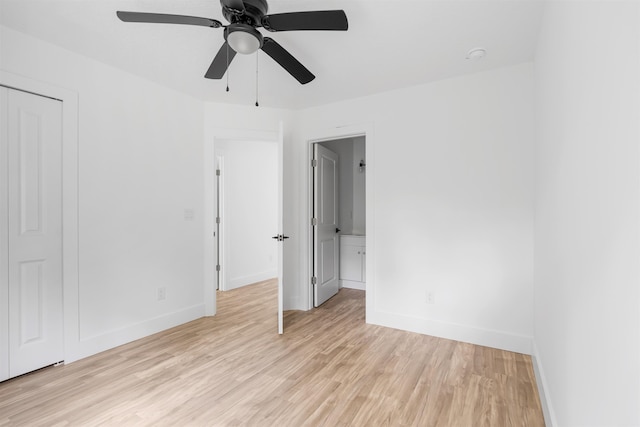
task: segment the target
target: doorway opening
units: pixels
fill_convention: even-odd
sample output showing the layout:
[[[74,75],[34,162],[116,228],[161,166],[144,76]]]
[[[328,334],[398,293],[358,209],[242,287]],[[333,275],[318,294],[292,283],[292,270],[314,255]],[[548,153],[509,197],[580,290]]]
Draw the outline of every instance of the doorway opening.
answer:
[[[204,252],[206,261],[204,278],[205,314],[209,316],[216,314],[218,288],[229,289],[253,282],[259,281],[259,277],[277,278],[277,312],[273,313],[277,319],[278,333],[283,334],[283,272],[284,268],[283,245],[284,238],[282,201],[283,173],[283,127],[281,122],[278,131],[260,131],[216,128],[206,129],[205,162],[205,228]],[[246,259],[247,250],[244,250],[245,258],[236,259],[237,263],[230,269],[224,266],[230,266],[229,251],[225,252],[226,242],[240,243],[229,234],[225,221],[237,217],[234,213],[226,214],[227,208],[222,206],[218,215],[218,193],[221,193],[221,201],[223,205],[231,200],[248,202],[240,216],[249,216],[252,222],[260,222],[255,218],[263,218],[264,205],[259,197],[249,194],[242,190],[231,191],[226,183],[235,170],[231,158],[238,158],[239,169],[249,164],[245,156],[229,153],[239,148],[243,148],[246,155],[248,146],[255,143],[275,145],[275,159],[269,166],[276,171],[275,190],[268,193],[276,202],[276,223],[274,229],[262,230],[259,235],[262,248],[266,244],[276,248],[274,252],[261,255],[259,261],[264,266],[265,255],[268,264],[271,256],[276,266],[275,271],[267,268],[254,268],[252,272],[238,273],[239,268]],[[240,186],[251,176],[260,177],[258,170],[264,166],[265,162],[263,158],[258,166],[253,165],[247,173],[238,173]],[[216,170],[221,164],[223,168],[218,176]],[[221,186],[218,190],[218,177],[222,178]],[[238,236],[247,231],[241,229]],[[217,260],[220,252],[222,261]]]
[[[364,135],[337,139],[312,143],[312,174],[311,185],[312,213],[311,224],[312,228],[310,249],[312,272],[312,307],[318,307],[334,295],[342,288],[366,289],[366,139]]]
[[[259,141],[218,139],[215,148],[217,192],[216,209],[217,261],[216,265],[217,281],[217,291],[227,291],[278,277],[278,258],[277,247],[271,238],[278,227],[278,152],[277,141]]]

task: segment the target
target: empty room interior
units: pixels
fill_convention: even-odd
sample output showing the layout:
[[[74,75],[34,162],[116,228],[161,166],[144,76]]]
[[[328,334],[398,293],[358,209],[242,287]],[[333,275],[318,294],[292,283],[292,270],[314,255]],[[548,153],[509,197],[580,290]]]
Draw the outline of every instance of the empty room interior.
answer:
[[[0,425],[351,425],[612,427],[640,425],[640,1],[475,0],[304,0],[0,0]]]

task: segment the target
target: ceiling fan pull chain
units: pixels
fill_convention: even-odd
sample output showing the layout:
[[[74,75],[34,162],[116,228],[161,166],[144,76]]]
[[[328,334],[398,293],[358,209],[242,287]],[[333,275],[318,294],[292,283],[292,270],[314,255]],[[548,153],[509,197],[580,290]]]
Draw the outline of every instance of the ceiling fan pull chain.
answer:
[[[255,106],[257,107],[259,106],[258,99],[258,53],[256,50],[256,99]]]
[[[226,92],[229,92],[229,71],[229,47],[228,43],[225,42],[226,46],[226,63],[227,67],[226,74]]]

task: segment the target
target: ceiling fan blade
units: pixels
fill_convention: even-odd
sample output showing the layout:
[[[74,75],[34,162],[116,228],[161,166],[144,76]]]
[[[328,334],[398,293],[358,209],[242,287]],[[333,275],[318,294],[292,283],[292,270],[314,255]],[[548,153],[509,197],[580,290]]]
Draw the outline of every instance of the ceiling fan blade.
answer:
[[[315,79],[315,76],[286,50],[274,40],[268,37],[264,37],[262,50],[266,53],[302,84],[306,84]]]
[[[229,47],[226,40],[217,53],[204,77],[210,79],[221,79],[224,75],[227,70],[228,66],[236,55],[236,53],[233,49]]]
[[[348,23],[346,15],[343,10],[330,10],[328,11],[319,11],[299,12],[265,15],[262,19],[262,24],[264,28],[270,31],[316,30],[323,30],[346,31],[348,28]]]
[[[214,19],[198,17],[179,15],[165,14],[151,13],[137,12],[117,11],[116,13],[119,19],[125,22],[156,23],[181,24],[190,25],[194,25],[218,28],[224,26],[221,22]]]
[[[245,9],[245,8],[244,4],[242,0],[221,0],[221,4],[225,7],[229,9],[233,12],[239,14],[244,13]]]

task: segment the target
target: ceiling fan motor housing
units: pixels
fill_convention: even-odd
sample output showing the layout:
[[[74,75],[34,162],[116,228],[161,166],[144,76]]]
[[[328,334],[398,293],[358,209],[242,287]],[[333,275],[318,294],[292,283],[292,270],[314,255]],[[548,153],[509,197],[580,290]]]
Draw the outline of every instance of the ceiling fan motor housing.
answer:
[[[261,26],[262,17],[267,14],[268,6],[266,0],[242,0],[245,9],[240,13],[226,6],[223,0],[221,0],[223,15],[230,23],[241,23],[256,27],[257,26]]]

